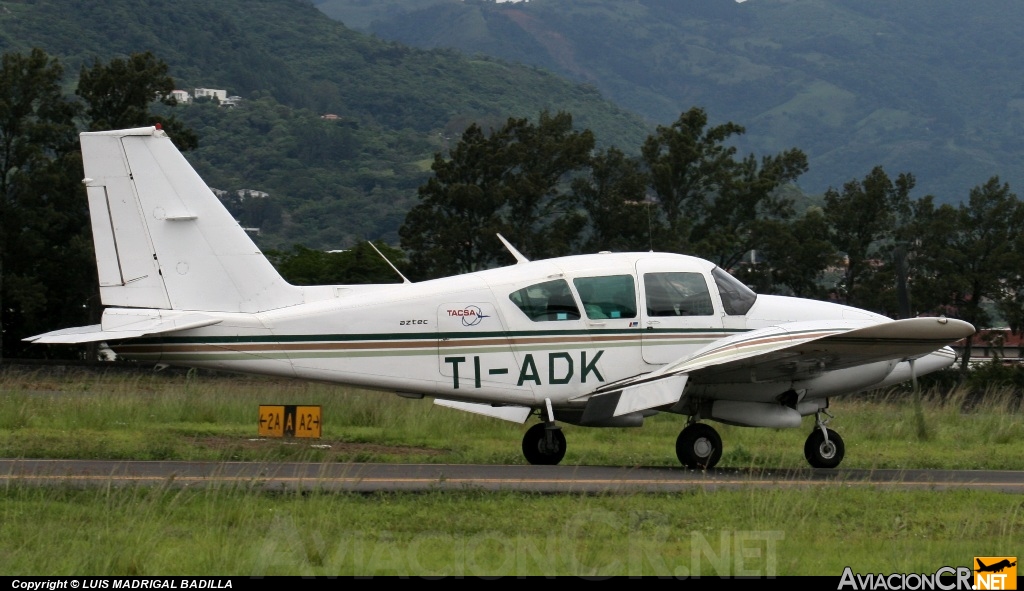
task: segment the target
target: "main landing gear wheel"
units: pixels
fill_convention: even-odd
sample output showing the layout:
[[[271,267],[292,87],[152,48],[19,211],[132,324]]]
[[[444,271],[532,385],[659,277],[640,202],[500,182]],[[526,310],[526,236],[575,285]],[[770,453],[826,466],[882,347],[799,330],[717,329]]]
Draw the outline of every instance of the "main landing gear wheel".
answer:
[[[840,464],[845,454],[845,446],[841,437],[833,430],[819,427],[815,427],[806,440],[804,449],[805,457],[812,467],[819,468],[834,468]]]
[[[564,457],[566,450],[566,439],[560,428],[556,427],[550,428],[544,423],[539,423],[530,428],[524,436],[522,443],[523,454],[529,463],[535,465],[557,465]]]
[[[720,459],[722,454],[722,441],[720,436],[714,428],[706,424],[700,423],[693,423],[683,429],[677,439],[676,446],[677,457],[684,466],[691,469],[709,469],[714,467]]]

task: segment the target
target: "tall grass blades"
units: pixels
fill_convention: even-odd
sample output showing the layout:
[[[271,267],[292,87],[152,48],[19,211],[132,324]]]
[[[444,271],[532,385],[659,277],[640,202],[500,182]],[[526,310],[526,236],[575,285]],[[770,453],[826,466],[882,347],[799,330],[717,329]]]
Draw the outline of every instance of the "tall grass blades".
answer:
[[[0,554],[0,575],[240,575],[367,576],[390,575],[468,576],[549,575],[695,577],[813,575],[838,576],[847,565],[857,572],[934,572],[944,565],[968,565],[974,555],[1012,555],[1024,531],[1019,495],[967,490],[947,492],[858,487],[832,483],[820,487],[701,491],[678,494],[584,495],[541,495],[476,491],[378,494],[271,493],[244,484],[206,488],[168,486],[87,488],[11,485],[0,489]]]
[[[381,461],[448,463],[524,463],[519,444],[526,426],[432,405],[430,399],[410,400],[387,393],[282,379],[239,377],[197,372],[67,372],[62,375],[8,371],[0,374],[0,454],[9,457],[222,460]],[[909,390],[898,389],[834,399],[829,410],[836,416],[830,424],[846,441],[845,468],[966,468],[1021,469],[1024,452],[1024,416],[1017,391],[992,387],[985,391],[937,386],[922,391],[917,403]],[[678,415],[663,414],[648,418],[643,428],[585,428],[563,425],[568,441],[566,464],[677,466],[673,443],[686,420]],[[803,444],[814,423],[806,416],[800,429],[756,429],[716,424],[725,444],[720,466],[771,469],[805,466]],[[322,440],[261,439],[257,436],[259,404],[320,405],[323,412]]]

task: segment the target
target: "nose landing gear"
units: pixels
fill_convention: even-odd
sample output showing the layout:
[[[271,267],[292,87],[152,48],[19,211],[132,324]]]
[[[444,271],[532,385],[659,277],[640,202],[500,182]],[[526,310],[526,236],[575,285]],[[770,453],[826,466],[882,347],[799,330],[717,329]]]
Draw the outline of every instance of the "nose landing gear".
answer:
[[[829,420],[820,418],[823,413],[832,418],[831,414],[826,411],[819,411],[816,415],[816,425],[805,442],[804,451],[805,457],[811,466],[817,468],[835,468],[840,464],[845,454],[845,445],[838,433],[826,427]]]

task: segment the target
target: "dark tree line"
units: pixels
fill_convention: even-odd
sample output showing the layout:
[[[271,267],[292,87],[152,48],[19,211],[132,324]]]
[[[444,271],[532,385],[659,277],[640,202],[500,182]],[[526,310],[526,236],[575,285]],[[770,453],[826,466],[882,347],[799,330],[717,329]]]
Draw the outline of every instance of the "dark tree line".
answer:
[[[796,149],[763,158],[739,157],[727,141],[745,130],[733,123],[710,127],[705,112],[696,108],[682,114],[671,126],[661,126],[646,140],[637,159],[616,148],[596,151],[594,134],[573,130],[571,114],[541,112],[536,125],[523,119],[510,119],[502,128],[486,133],[477,125],[470,126],[448,156],[435,155],[434,174],[419,190],[420,203],[410,211],[399,233],[414,276],[431,277],[486,268],[505,262],[504,249],[494,236],[500,232],[530,259],[601,250],[651,250],[686,253],[707,258],[726,268],[737,268],[753,249],[774,260],[770,272],[750,267],[747,279],[761,288],[814,296],[817,275],[835,260],[825,234],[815,238],[827,225],[820,208],[798,215],[794,206],[795,182],[807,168],[806,156]]]
[[[148,110],[155,101],[174,104],[168,93],[174,88],[166,65],[148,52],[81,68],[75,99],[63,94],[64,71],[58,60],[35,48],[27,54],[7,53],[0,58],[0,331],[3,357],[47,355],[47,349],[22,342],[24,337],[62,327],[98,322],[99,302],[87,201],[81,183],[83,175],[78,140],[79,131],[144,126],[161,123],[182,150],[196,146],[196,136],[172,117],[157,117]],[[54,348],[53,353],[64,356],[74,352]]]
[[[77,132],[76,121],[81,106],[63,96],[61,86],[63,71],[59,63],[38,49],[26,55],[4,54],[0,63],[0,313],[4,357],[16,354],[23,348],[17,339],[31,334],[35,328],[52,322],[82,319],[85,300],[75,300],[84,285],[94,282],[90,270],[91,248],[86,227],[88,219],[78,184],[82,177],[81,161],[77,156]]]
[[[679,252],[703,257],[736,274],[758,291],[828,299],[897,317],[944,314],[987,327],[998,313],[1016,331],[1024,325],[1024,280],[1020,273],[1024,243],[1024,206],[997,177],[974,189],[960,206],[936,205],[932,196],[912,197],[916,179],[907,172],[891,178],[882,167],[827,191],[821,204],[797,210],[797,180],[807,169],[807,157],[798,149],[761,157],[740,157],[728,141],[745,130],[732,122],[710,127],[705,111],[694,107],[671,125],[658,127],[633,159],[617,149],[596,150],[592,133],[574,131],[569,113],[541,113],[536,124],[518,118],[489,133],[472,124],[449,155],[436,154],[432,178],[419,189],[420,203],[410,211],[400,232],[411,275],[421,278],[454,274],[500,265],[510,260],[494,234],[501,233],[529,258],[605,250]]]
[[[448,157],[437,155],[432,166],[434,174],[419,190],[420,203],[409,212],[399,232],[403,248],[409,252],[409,265],[414,275],[420,278],[489,268],[505,261],[504,249],[494,236],[500,232],[529,257],[543,258],[571,251],[582,227],[583,220],[572,203],[566,178],[582,173],[590,163],[596,139],[590,131],[573,131],[571,116],[564,113],[553,115],[542,113],[537,123],[512,118],[500,129],[488,134],[477,124],[470,125]]]

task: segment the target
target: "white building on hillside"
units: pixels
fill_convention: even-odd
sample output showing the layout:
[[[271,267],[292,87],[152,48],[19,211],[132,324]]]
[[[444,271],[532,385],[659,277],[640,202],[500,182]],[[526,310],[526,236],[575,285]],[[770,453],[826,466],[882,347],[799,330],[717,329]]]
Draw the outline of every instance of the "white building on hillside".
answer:
[[[269,194],[266,192],[261,191],[252,189],[243,189],[235,191],[241,202],[247,198],[259,199],[268,198]]]
[[[219,102],[225,101],[227,97],[226,90],[222,89],[194,88],[194,96],[196,99],[203,98],[214,98]]]
[[[182,104],[186,104],[191,102],[192,98],[188,92],[184,90],[180,90],[176,89],[171,91],[170,97],[175,99],[177,103]]]

